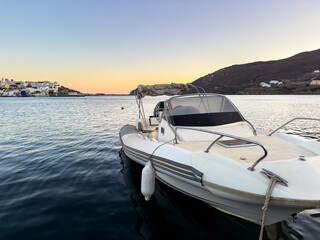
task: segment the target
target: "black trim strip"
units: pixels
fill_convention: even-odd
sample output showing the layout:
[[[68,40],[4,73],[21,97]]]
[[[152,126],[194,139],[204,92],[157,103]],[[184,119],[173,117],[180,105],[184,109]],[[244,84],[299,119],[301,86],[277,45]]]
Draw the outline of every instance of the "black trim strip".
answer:
[[[217,126],[243,121],[239,112],[235,111],[231,112],[227,112],[205,113],[188,114],[184,115],[171,115],[170,119],[170,123],[174,126],[191,126],[196,127],[213,126]]]
[[[151,160],[154,164],[157,167],[161,169],[172,173],[184,178],[201,183],[202,178],[196,175],[195,175],[193,171],[191,166],[186,165],[172,161],[162,158],[154,156],[153,156]],[[132,148],[125,145],[123,145],[124,149],[129,152],[136,157],[146,162],[150,160],[150,155],[138,150]]]
[[[200,182],[200,181],[191,174],[187,174],[169,167],[166,165],[161,164],[160,162],[155,162],[154,160],[156,159],[151,159],[151,160],[157,171],[161,172],[165,174],[163,171],[163,170],[174,174],[179,176],[193,181]],[[133,155],[141,160],[145,162],[148,162],[150,159],[147,157],[142,156],[124,147],[125,148],[124,150],[129,152],[132,156]]]
[[[164,158],[154,155],[152,157],[153,160],[158,160],[158,161],[166,163],[173,166],[173,167],[181,169],[182,167],[183,169],[183,170],[187,172],[191,172],[198,178],[202,178],[203,173],[195,169],[191,166],[180,163]],[[141,151],[125,145],[123,144],[126,148],[136,152],[139,154],[144,155],[144,157],[149,159],[150,157],[150,155],[145,153],[146,152]]]

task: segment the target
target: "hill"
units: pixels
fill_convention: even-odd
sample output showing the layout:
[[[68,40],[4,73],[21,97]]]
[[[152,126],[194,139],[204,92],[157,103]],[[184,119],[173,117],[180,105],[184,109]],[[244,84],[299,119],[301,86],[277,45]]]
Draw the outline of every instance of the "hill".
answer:
[[[285,59],[269,61],[263,61],[231,66],[224,68],[195,80],[192,84],[202,87],[208,92],[214,92],[228,94],[313,94],[320,94],[320,86],[310,86],[311,79],[315,80],[320,79],[320,75],[316,70],[320,70],[320,49],[312,51],[300,53]],[[265,88],[260,86],[261,82],[269,83],[272,80],[277,80],[282,82],[284,84]]]
[[[75,90],[62,86],[60,86],[58,90],[58,92],[56,95],[54,94],[51,95],[53,96],[70,96],[68,95],[73,96],[83,96],[83,94],[79,91]]]

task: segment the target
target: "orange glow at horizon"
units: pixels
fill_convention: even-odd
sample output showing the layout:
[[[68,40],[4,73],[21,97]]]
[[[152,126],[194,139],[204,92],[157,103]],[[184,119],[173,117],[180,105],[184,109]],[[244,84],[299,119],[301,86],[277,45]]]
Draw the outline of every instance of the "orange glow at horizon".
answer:
[[[66,80],[58,81],[61,85],[72,89],[77,90],[83,93],[93,93],[116,94],[129,94],[133,90],[140,84],[148,85],[168,83],[173,83],[171,82],[179,83],[183,83],[192,82],[205,74],[198,73],[165,73],[167,74],[162,73],[161,76],[158,72],[154,74],[156,76],[151,76],[151,74],[144,76],[138,76],[138,74],[130,77],[124,76],[119,76],[106,78],[100,77],[97,81],[97,79],[88,80],[84,79],[70,79]]]

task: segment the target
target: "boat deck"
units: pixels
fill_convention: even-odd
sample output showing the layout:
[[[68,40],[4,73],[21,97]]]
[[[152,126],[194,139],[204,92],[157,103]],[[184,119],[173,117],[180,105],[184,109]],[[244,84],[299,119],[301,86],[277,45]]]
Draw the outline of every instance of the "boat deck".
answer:
[[[298,158],[301,156],[310,157],[318,155],[290,142],[284,140],[277,137],[260,135],[260,136],[247,137],[251,140],[259,142],[264,145],[268,152],[268,154],[264,161],[271,161]],[[221,146],[216,143],[210,150],[210,151],[241,162],[253,163],[263,155],[263,151],[261,147],[257,146],[247,146],[228,148]],[[180,142],[174,146],[193,152],[201,151],[205,151],[212,141],[187,141],[183,142]]]

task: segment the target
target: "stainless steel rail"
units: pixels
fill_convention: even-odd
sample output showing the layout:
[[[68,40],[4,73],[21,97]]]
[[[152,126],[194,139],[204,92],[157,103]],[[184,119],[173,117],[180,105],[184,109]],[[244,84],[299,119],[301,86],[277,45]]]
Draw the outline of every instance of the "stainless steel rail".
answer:
[[[251,167],[247,168],[249,169],[247,170],[254,171],[255,166],[266,157],[268,153],[267,152],[266,148],[259,142],[244,138],[228,134],[215,131],[212,131],[203,129],[184,127],[175,127],[175,129],[174,134],[175,132],[174,140],[176,144],[178,144],[177,133],[178,129],[192,130],[197,131],[214,134],[220,136],[215,140],[213,141],[205,151],[207,153],[208,153],[212,146],[223,137],[227,137],[240,140],[246,141],[258,146],[259,146],[263,149],[264,153],[264,155],[254,162]]]
[[[256,136],[257,135],[255,127],[250,123],[252,122],[250,122],[241,115],[242,116],[244,121],[248,123],[252,130],[254,135]]]
[[[309,120],[320,121],[320,119],[314,118],[299,117],[295,117],[297,118],[294,118],[282,125],[270,133],[268,136],[270,136],[276,132],[280,129],[287,125],[288,124],[296,120]]]

